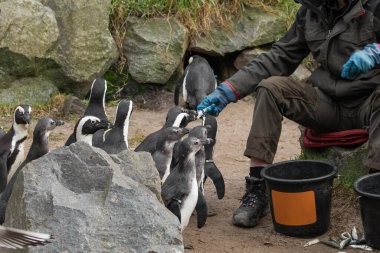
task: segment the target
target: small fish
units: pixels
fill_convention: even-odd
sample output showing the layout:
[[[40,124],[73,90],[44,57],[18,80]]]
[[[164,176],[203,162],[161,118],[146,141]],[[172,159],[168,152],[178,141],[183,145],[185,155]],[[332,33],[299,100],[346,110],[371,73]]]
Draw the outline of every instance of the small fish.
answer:
[[[348,232],[343,232],[340,236],[341,242],[340,240],[339,246],[340,244],[340,249],[343,249],[350,244],[351,240],[351,234]]]
[[[308,242],[304,245],[304,247],[308,247],[309,246],[314,245],[320,242],[320,241],[317,237],[317,239],[312,240]]]
[[[359,239],[358,232],[355,226],[354,226],[352,230],[351,235],[352,240],[357,241]]]
[[[340,245],[336,240],[332,239],[328,240],[330,241],[319,241],[322,243],[328,246],[338,249],[340,249]]]
[[[349,247],[356,249],[361,249],[367,251],[373,251],[373,250],[370,246],[364,245],[350,245]]]

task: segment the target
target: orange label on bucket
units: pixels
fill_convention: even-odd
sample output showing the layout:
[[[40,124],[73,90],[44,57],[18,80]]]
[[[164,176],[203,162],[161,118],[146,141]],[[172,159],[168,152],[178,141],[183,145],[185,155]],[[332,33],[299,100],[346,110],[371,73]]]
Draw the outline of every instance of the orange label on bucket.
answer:
[[[315,195],[313,191],[293,193],[277,192],[279,191],[272,190],[272,201],[274,216],[275,221],[279,224],[293,226],[299,226],[312,224],[317,221],[316,208],[315,199]]]

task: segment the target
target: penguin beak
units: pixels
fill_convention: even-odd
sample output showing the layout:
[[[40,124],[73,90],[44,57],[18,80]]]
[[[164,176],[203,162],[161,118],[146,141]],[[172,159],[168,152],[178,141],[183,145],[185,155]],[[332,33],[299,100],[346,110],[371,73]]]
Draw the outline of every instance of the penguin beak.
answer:
[[[187,128],[182,128],[182,132],[183,134],[187,134],[191,131]]]
[[[60,120],[56,120],[55,123],[56,121],[56,126],[59,126],[64,125],[64,121]]]
[[[24,113],[23,117],[22,115],[24,121],[28,124],[30,124],[31,116],[29,113]]]
[[[214,143],[214,140],[211,138],[205,138],[207,139],[202,139],[201,142],[203,145],[208,145]]]
[[[97,122],[97,126],[102,129],[109,129],[113,127],[113,124],[110,122],[105,120],[101,120],[98,124]]]

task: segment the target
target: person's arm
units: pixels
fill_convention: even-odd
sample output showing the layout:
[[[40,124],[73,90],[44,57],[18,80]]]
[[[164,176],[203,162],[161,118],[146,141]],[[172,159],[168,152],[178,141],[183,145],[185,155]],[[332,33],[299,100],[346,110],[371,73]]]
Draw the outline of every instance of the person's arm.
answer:
[[[304,31],[304,22],[306,11],[306,7],[301,7],[297,14],[296,19],[292,26],[282,39],[272,45],[272,49],[268,52],[260,55],[251,62],[225,81],[225,82],[231,84],[239,99],[253,92],[258,84],[263,80],[271,76],[288,76],[292,74],[302,61],[310,52],[305,40]]]
[[[270,52],[262,54],[256,58],[249,64],[241,69],[231,77],[220,84],[215,91],[208,95],[204,99],[197,107],[198,111],[202,110],[212,115],[217,116],[229,102],[235,102],[254,91],[256,87],[262,80],[272,76],[288,76],[293,73],[304,58],[308,55],[310,51],[306,43],[304,35],[304,20],[306,13],[306,7],[301,7],[297,14],[296,19],[289,31],[278,42],[274,43]]]

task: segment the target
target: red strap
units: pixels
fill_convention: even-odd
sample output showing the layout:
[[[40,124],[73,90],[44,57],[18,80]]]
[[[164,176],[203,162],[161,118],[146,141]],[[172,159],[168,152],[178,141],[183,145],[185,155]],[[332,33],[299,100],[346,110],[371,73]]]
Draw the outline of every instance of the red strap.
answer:
[[[347,130],[338,132],[326,133],[319,133],[313,130],[306,128],[304,134],[303,143],[305,147],[315,147],[338,146],[344,146],[357,145],[363,143],[368,140],[368,130],[359,129]]]

